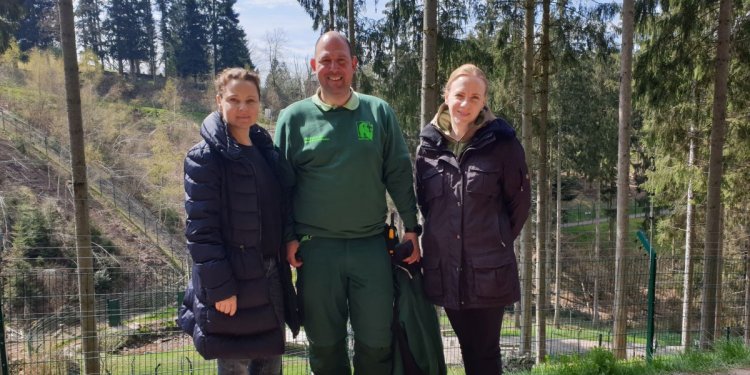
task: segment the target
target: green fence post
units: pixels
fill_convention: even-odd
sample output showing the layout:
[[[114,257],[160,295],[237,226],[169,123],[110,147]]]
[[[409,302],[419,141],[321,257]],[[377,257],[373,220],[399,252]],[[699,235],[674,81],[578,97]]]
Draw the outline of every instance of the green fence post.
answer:
[[[108,299],[107,302],[107,309],[108,323],[110,327],[114,327],[121,326],[122,322],[122,316],[120,303],[120,299]]]
[[[2,301],[2,293],[0,290],[0,370],[2,373],[2,375],[9,375],[9,371],[8,364],[5,341],[5,327],[2,309],[3,304]]]
[[[656,252],[652,247],[645,234],[642,230],[638,230],[637,236],[649,257],[649,273],[647,317],[647,332],[646,355],[646,361],[650,363],[652,359],[653,355],[654,325],[655,286],[656,268]]]
[[[178,309],[182,304],[184,299],[185,293],[184,291],[179,291],[177,294],[177,303]]]

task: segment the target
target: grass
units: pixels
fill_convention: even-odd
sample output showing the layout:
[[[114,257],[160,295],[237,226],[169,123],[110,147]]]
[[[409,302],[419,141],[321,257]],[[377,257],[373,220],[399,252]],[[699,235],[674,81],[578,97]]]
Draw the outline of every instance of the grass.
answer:
[[[591,374],[632,375],[669,374],[688,372],[693,373],[710,373],[750,365],[750,349],[740,340],[734,339],[729,341],[723,340],[716,343],[714,350],[705,352],[689,351],[681,354],[656,357],[652,362],[648,363],[642,359],[634,359],[622,361],[617,361],[611,352],[601,349],[595,349],[584,355],[574,355],[549,358],[547,363],[535,366],[531,371],[512,372],[517,375],[587,375]]]
[[[562,203],[563,215],[563,223],[572,223],[584,221],[594,220],[595,214],[593,208],[593,202],[589,199],[580,196],[572,201]],[[648,204],[638,203],[632,199],[630,199],[627,206],[628,214],[641,214],[649,212],[650,208]],[[601,220],[606,220],[607,212],[609,210],[614,210],[616,206],[608,207],[607,203],[603,201],[600,203],[599,214]]]
[[[167,307],[145,315],[138,316],[128,320],[126,324],[131,322],[136,323],[145,324],[157,322],[172,322],[177,315],[177,307]]]
[[[598,342],[600,334],[602,338],[602,345],[606,345],[612,341],[610,326],[600,327],[592,327],[590,321],[574,318],[570,321],[567,317],[560,320],[569,324],[560,324],[560,328],[556,328],[549,318],[546,330],[546,335],[547,339],[577,339]],[[656,340],[659,347],[668,346],[680,345],[680,336],[679,332],[656,332]],[[520,343],[520,329],[515,327],[512,316],[506,314],[501,332],[501,337],[517,337]],[[646,345],[646,328],[638,329],[630,328],[627,340],[628,344],[635,344]],[[439,320],[444,336],[454,336],[453,332],[450,328],[450,323],[446,315],[440,313]],[[535,331],[532,329],[532,338],[536,337]]]

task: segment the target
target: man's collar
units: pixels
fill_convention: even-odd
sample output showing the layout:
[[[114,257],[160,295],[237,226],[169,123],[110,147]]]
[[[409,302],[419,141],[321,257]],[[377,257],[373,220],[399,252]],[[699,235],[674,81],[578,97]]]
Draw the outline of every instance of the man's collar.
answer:
[[[322,89],[318,88],[315,94],[311,98],[314,104],[324,111],[329,111],[337,108],[336,106],[330,105],[324,102],[320,97],[321,90]],[[351,95],[347,102],[342,107],[349,110],[355,110],[358,108],[360,101],[357,93],[351,89]]]

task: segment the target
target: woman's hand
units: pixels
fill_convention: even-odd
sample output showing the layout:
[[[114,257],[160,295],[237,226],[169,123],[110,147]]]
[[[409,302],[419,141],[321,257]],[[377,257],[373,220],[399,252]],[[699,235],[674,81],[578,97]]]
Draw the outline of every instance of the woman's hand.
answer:
[[[224,300],[220,301],[215,304],[215,308],[219,311],[230,316],[234,316],[236,312],[237,308],[237,297],[238,296],[234,295]]]

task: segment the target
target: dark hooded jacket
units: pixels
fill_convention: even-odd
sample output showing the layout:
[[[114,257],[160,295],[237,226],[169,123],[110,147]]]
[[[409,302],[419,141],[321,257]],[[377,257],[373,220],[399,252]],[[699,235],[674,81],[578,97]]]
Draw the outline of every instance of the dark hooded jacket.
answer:
[[[239,146],[229,134],[226,125],[217,111],[205,118],[201,128],[202,141],[190,149],[184,162],[185,182],[186,233],[188,250],[193,261],[191,283],[178,317],[178,324],[192,336],[197,350],[204,358],[249,358],[282,354],[284,348],[283,331],[270,300],[268,282],[264,265],[272,259],[277,260],[283,280],[283,267],[289,267],[281,253],[281,224],[271,228],[261,228],[261,214],[255,169],[250,160],[243,155]],[[275,172],[278,155],[266,130],[256,125],[250,128],[250,139]],[[215,310],[214,304],[233,295],[237,295],[237,312],[233,317]],[[279,239],[278,247],[261,249],[261,235]]]
[[[450,144],[436,124],[439,117],[422,129],[416,160],[416,184],[419,207],[424,218],[424,231],[422,239],[424,284],[425,292],[432,303],[448,308],[457,309],[506,306],[520,299],[520,289],[517,265],[513,244],[528,216],[530,205],[530,187],[524,151],[511,126],[505,120],[492,116],[486,108],[483,115],[486,120],[476,131],[457,159]]]

